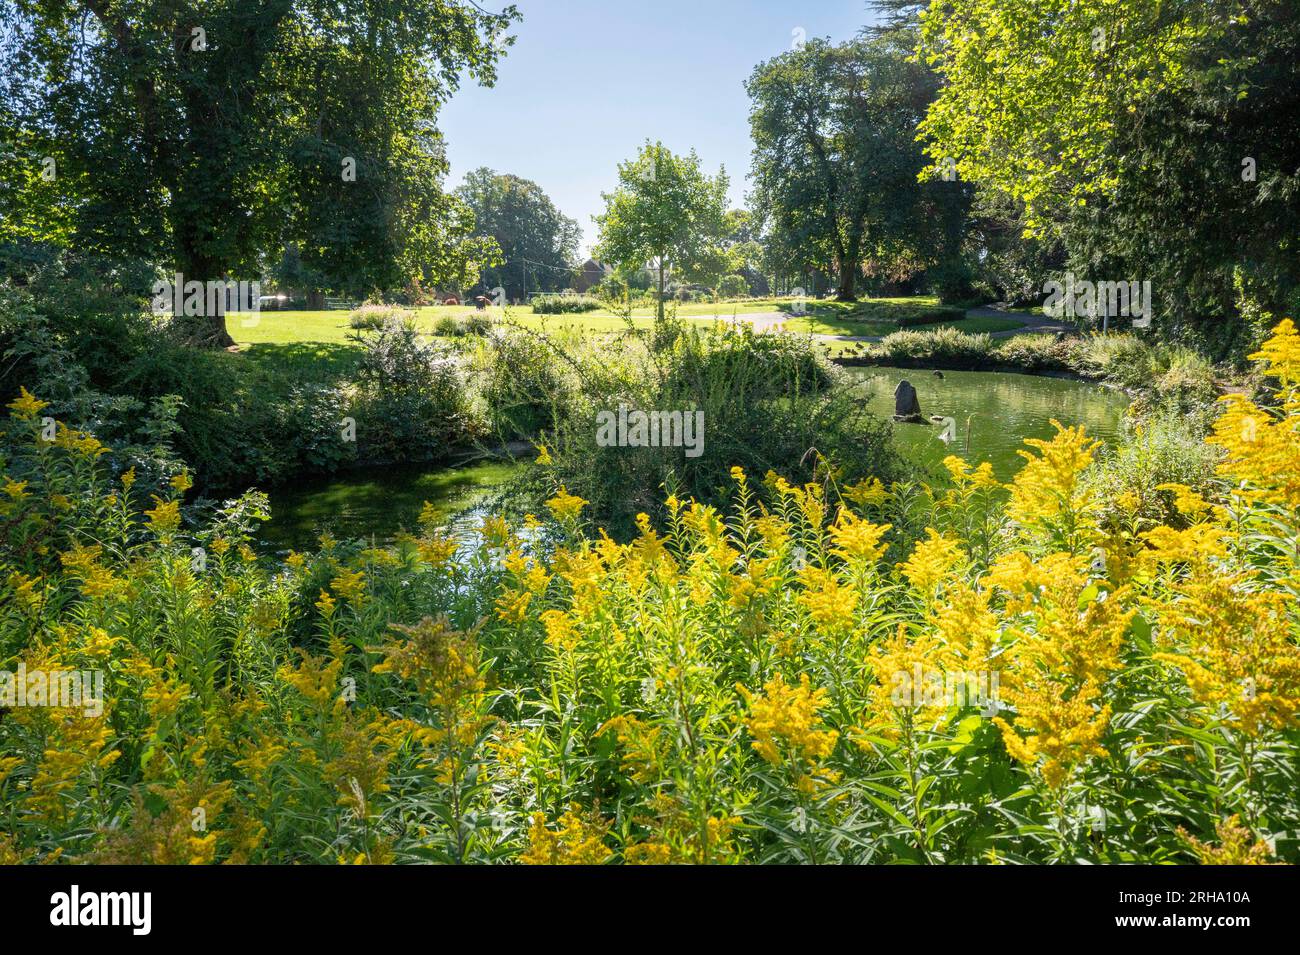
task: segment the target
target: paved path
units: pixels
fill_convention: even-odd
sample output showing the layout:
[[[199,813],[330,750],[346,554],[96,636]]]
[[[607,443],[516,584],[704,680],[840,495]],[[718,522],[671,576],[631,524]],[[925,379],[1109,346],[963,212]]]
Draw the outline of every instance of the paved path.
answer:
[[[1074,325],[1049,318],[1040,312],[1031,313],[1010,311],[994,307],[977,307],[966,311],[966,318],[1009,318],[1025,323],[1022,327],[986,333],[992,338],[1006,338],[1021,334],[1053,334],[1057,332],[1076,330]],[[733,316],[690,316],[690,318],[705,320],[744,321],[751,323],[757,333],[770,333],[793,317],[788,312],[771,312],[740,314]],[[812,334],[816,340],[831,342],[856,342],[879,343],[883,336]],[[926,326],[913,326],[918,330],[924,330]]]
[[[992,338],[1003,338],[1026,333],[1053,334],[1060,332],[1069,332],[1078,330],[1074,324],[1050,318],[1038,310],[1031,312],[1010,311],[993,307],[978,307],[966,311],[967,318],[980,317],[1011,318],[1026,323],[1020,328],[988,333]]]

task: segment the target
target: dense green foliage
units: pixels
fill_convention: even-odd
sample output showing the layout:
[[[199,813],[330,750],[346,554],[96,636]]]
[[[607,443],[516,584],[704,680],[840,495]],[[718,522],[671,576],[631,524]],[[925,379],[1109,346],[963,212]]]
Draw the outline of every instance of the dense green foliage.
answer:
[[[726,195],[729,182],[724,169],[714,178],[703,172],[697,155],[677,156],[658,143],[646,143],[635,159],[619,165],[619,183],[614,192],[603,194],[606,210],[596,218],[600,233],[596,256],[627,271],[639,270],[649,262],[656,274],[659,297],[659,318],[664,318],[663,296],[668,273],[693,281],[717,277],[726,266],[723,244],[726,233]]]
[[[1300,23],[1292,0],[1083,0],[947,0],[931,4],[923,15],[921,55],[944,78],[941,92],[921,125],[935,172],[950,158],[959,174],[992,195],[980,201],[985,211],[1000,210],[979,231],[991,241],[993,282],[1006,294],[1034,298],[1045,280],[1070,269],[1081,278],[1150,280],[1155,294],[1155,326],[1163,336],[1188,342],[1218,357],[1242,357],[1276,321],[1300,305]],[[1017,261],[1029,266],[1029,275],[1017,276]]]
[[[537,183],[481,167],[468,173],[456,194],[473,212],[477,234],[493,238],[503,253],[501,263],[481,269],[479,283],[486,292],[501,288],[507,301],[523,301],[530,292],[564,290],[571,265],[576,257],[581,231],[576,221],[563,215]]]
[[[730,468],[737,465],[757,471],[776,469],[807,481],[828,474],[831,460],[845,479],[891,479],[902,474],[903,464],[891,446],[889,426],[865,411],[862,395],[821,358],[807,339],[753,334],[750,330],[702,330],[682,320],[668,321],[645,339],[628,336],[616,343],[596,348],[556,348],[563,357],[557,377],[568,384],[540,438],[551,464],[524,477],[527,484],[558,481],[590,501],[591,515],[614,534],[627,535],[640,511],[662,517],[664,490],[708,502],[724,501]],[[614,415],[680,413],[698,422],[693,443],[655,446],[602,443],[601,414]]]
[[[918,182],[926,161],[915,131],[935,93],[936,80],[924,67],[912,62],[898,38],[889,35],[835,46],[819,39],[758,66],[749,81],[757,211],[797,263],[839,274],[838,298],[852,301],[862,273],[898,283],[932,268],[935,289],[945,295],[964,295],[966,283],[960,278],[961,230],[969,197],[965,185],[946,181]]]
[[[499,15],[450,0],[372,4],[336,16],[327,5],[240,1],[180,6],[165,2],[125,3],[109,0],[52,4],[15,0],[18,55],[8,63],[0,90],[5,118],[22,132],[6,165],[32,184],[46,157],[54,161],[55,179],[31,189],[0,193],[15,205],[0,209],[0,242],[68,239],[80,250],[155,260],[197,281],[257,277],[290,248],[299,267],[294,278],[312,287],[358,292],[403,286],[411,280],[459,282],[492,250],[470,239],[473,216],[439,187],[447,165],[434,124],[438,107],[457,86],[462,72],[490,84],[503,45],[492,40],[518,17],[512,6]],[[210,341],[230,344],[220,315],[207,317],[196,333]]]

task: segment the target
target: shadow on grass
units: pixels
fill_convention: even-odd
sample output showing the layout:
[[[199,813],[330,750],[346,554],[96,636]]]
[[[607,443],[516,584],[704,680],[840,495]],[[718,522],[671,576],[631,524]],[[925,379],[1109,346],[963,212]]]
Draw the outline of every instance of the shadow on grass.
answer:
[[[270,375],[301,380],[306,379],[322,383],[350,376],[356,369],[361,353],[355,345],[348,343],[298,342],[281,344],[260,343],[244,346],[240,353]]]

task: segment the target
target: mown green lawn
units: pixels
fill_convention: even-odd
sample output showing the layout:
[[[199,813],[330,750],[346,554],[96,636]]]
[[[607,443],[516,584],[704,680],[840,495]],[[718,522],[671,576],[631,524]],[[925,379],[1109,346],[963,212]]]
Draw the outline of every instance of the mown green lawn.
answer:
[[[828,335],[882,336],[899,329],[898,321],[920,315],[937,317],[950,314],[952,318],[915,327],[930,328],[953,325],[969,332],[996,331],[1019,327],[1022,323],[1014,319],[964,318],[961,310],[941,306],[935,297],[920,296],[904,298],[874,299],[851,303],[816,301],[804,303],[805,314],[796,316],[793,299],[757,299],[740,302],[683,304],[675,308],[677,317],[706,321],[711,318],[726,321],[748,315],[784,313],[783,327],[789,332]],[[302,311],[267,311],[254,316],[232,315],[228,321],[229,334],[242,346],[307,343],[348,344],[353,333],[346,310]],[[627,317],[605,310],[569,315],[537,315],[529,305],[487,309],[489,319],[504,320],[529,328],[556,332],[576,330],[589,334],[607,334],[627,328]],[[474,306],[431,306],[415,310],[420,327],[433,335],[438,320],[447,317],[462,318],[476,313]],[[632,309],[631,322],[637,328],[652,327],[654,310],[647,307]]]

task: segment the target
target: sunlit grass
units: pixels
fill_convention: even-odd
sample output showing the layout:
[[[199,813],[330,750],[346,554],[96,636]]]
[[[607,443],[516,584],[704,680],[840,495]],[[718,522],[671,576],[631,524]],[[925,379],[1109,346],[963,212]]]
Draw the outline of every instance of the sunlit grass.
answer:
[[[1024,323],[1013,318],[975,317],[963,319],[960,309],[944,309],[932,295],[911,297],[871,299],[850,303],[830,301],[803,301],[804,315],[792,314],[797,302],[790,298],[769,298],[727,302],[675,304],[668,307],[675,316],[696,320],[745,320],[745,316],[784,314],[782,324],[787,332],[822,335],[883,336],[898,329],[900,321],[922,314],[951,312],[953,319],[925,324],[926,329],[953,325],[971,333],[1010,330]],[[256,316],[231,316],[227,322],[230,334],[241,345],[277,345],[307,342],[348,343],[356,332],[349,326],[349,311],[341,309],[310,311],[264,311]],[[597,335],[621,331],[628,328],[629,316],[606,310],[570,315],[537,315],[530,306],[513,306],[477,311],[472,305],[424,307],[412,310],[420,327],[432,335],[439,320],[486,314],[489,319],[555,333],[574,330]],[[633,327],[643,329],[653,326],[654,309],[648,306],[632,308],[629,318]]]

